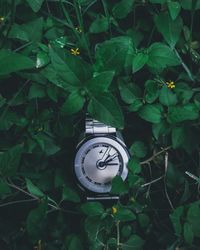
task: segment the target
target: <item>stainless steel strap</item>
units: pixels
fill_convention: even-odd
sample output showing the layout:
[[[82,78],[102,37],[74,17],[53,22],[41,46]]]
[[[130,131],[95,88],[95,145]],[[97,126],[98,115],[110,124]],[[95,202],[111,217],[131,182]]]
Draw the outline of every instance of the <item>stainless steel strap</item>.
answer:
[[[86,118],[85,129],[85,133],[88,134],[103,134],[116,133],[116,128],[110,126],[102,123],[87,116]]]

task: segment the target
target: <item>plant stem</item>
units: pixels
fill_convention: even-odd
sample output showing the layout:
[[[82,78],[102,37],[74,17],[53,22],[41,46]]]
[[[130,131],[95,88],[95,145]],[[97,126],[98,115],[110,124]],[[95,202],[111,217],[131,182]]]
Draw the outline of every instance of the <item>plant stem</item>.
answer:
[[[120,222],[119,219],[116,223],[117,233],[117,250],[121,249],[120,248]]]

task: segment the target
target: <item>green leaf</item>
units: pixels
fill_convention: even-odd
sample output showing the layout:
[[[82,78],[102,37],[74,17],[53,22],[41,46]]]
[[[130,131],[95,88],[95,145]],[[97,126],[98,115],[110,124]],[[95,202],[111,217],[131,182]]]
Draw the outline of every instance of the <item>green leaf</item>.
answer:
[[[4,176],[5,177],[13,176],[16,174],[21,158],[21,156],[23,152],[23,147],[22,143],[11,148],[2,154],[0,154],[0,174]]]
[[[152,3],[162,4],[166,2],[166,0],[148,0]]]
[[[132,11],[135,0],[122,0],[114,6],[112,10],[113,16],[116,18],[120,19],[124,18]]]
[[[188,84],[183,82],[178,82],[180,83],[177,83],[175,88],[174,91],[175,92],[177,96],[179,101],[184,104],[188,103],[192,97],[194,93],[194,92]]]
[[[36,62],[36,68],[40,68],[43,67],[48,64],[50,60],[48,54],[46,52],[40,51],[39,53],[38,51]]]
[[[131,155],[136,156],[134,157],[142,158],[146,156],[147,152],[147,148],[143,142],[141,141],[136,141],[131,145],[130,150]]]
[[[161,90],[160,93],[159,99],[160,103],[166,106],[172,106],[177,104],[177,98],[176,94],[173,93],[171,89],[170,89],[166,86],[164,85]]]
[[[138,99],[135,99],[128,108],[129,111],[131,112],[135,112],[139,110],[143,105],[143,104],[142,100]]]
[[[128,190],[128,188],[126,184],[122,179],[121,177],[117,175],[118,176],[115,176],[112,180],[112,187],[110,193],[115,194],[119,194],[126,193]]]
[[[141,172],[141,168],[140,161],[139,162],[138,158],[134,157],[131,157],[129,160],[128,164],[128,168],[130,169],[133,174],[137,174]]]
[[[40,9],[44,1],[45,0],[26,0],[31,8],[34,12],[38,12]]]
[[[78,236],[74,235],[73,235],[70,241],[66,246],[67,249],[70,250],[77,250],[75,249],[83,250],[83,243],[82,245],[81,241]]]
[[[73,202],[78,203],[80,202],[80,198],[76,191],[71,188],[72,187],[66,186],[65,186],[63,190],[62,196],[62,200],[72,201]]]
[[[158,98],[159,94],[160,90],[159,92],[159,87],[158,83],[152,80],[147,80],[145,83],[145,99],[147,103],[152,103]]]
[[[133,57],[132,66],[132,73],[135,73],[144,67],[144,66],[147,62],[149,57],[148,54],[143,53],[139,53],[137,54]]]
[[[184,225],[184,238],[187,243],[191,245],[193,241],[194,237],[193,231],[192,230],[192,226],[187,222],[185,222]]]
[[[167,1],[167,3],[170,15],[173,21],[174,20],[175,20],[179,14],[181,9],[181,7],[180,3],[176,1],[176,2],[171,1]]]
[[[26,223],[26,227],[28,234],[30,238],[34,242],[38,241],[42,236],[44,234],[46,214],[47,210],[47,203],[43,201],[38,207],[30,211],[27,218]]]
[[[26,185],[29,192],[34,195],[40,198],[45,197],[45,195],[38,187],[34,185],[30,179],[26,178]]]
[[[119,105],[116,99],[112,94],[107,93],[105,94],[100,94],[97,96],[92,96],[89,103],[88,108],[88,110],[92,117],[106,124],[113,126],[117,128],[123,128],[124,124],[124,119],[123,114]]]
[[[115,72],[113,71],[104,71],[106,72],[97,73],[93,78],[86,82],[86,88],[94,94],[98,95],[99,93],[103,92],[107,92],[110,85],[112,81],[115,74]]]
[[[9,50],[3,49],[1,49],[0,52],[0,76],[3,75],[5,75],[22,70],[34,68],[35,66],[34,62],[32,60],[25,56],[21,54],[16,53]]]
[[[159,137],[163,136],[167,136],[165,135],[169,134],[170,130],[170,127],[168,123],[164,120],[163,119],[160,123],[154,124],[153,123],[152,130],[153,134],[156,139],[157,139],[158,141]]]
[[[148,105],[144,105],[138,112],[139,116],[143,119],[150,122],[155,123],[160,123],[162,118],[162,111],[160,106],[156,104],[146,104]]]
[[[5,180],[1,178],[0,179],[0,199],[4,199],[5,197],[11,193],[11,190],[9,186]]]
[[[116,220],[120,220],[120,221],[124,222],[136,220],[136,216],[135,215],[130,209],[119,206],[116,206],[117,211],[114,215],[114,217]]]
[[[127,83],[126,84],[125,79],[120,79],[119,82],[119,88],[121,97],[124,102],[128,104],[131,104],[136,100],[141,97],[141,89],[136,84],[131,82]]]
[[[200,9],[200,0],[195,0],[191,1],[185,0],[181,0],[180,3],[183,9],[190,10],[195,9],[193,10],[197,10]]]
[[[116,74],[119,74],[122,70],[126,69],[131,68],[133,52],[133,44],[132,39],[126,36],[119,36],[121,37],[116,37],[106,41],[98,45],[96,52],[96,67],[98,71],[106,71],[111,70],[116,72]]]
[[[104,32],[108,30],[109,27],[109,23],[107,17],[101,16],[98,15],[95,20],[91,23],[89,30],[90,32],[95,34],[98,33]]]
[[[200,209],[199,202],[195,202],[191,204],[188,210],[187,215],[187,222],[191,225],[194,236],[199,237],[200,233],[200,226],[199,228],[200,220]]]
[[[154,43],[150,46],[149,51],[149,59],[147,63],[149,67],[161,69],[166,67],[169,66],[176,66],[180,64],[180,60],[177,57],[173,50],[169,48],[169,47],[162,43]]]
[[[183,206],[179,206],[181,207],[178,207],[174,210],[172,214],[170,214],[170,219],[172,223],[177,236],[180,236],[182,232],[181,218],[183,215],[184,211],[184,207]]]
[[[185,137],[186,132],[184,128],[185,127],[176,127],[172,129],[172,144],[174,149],[181,147],[185,141],[186,138]]]
[[[199,111],[198,110],[194,104],[185,104],[187,105],[173,107],[169,107],[169,110],[167,118],[168,122],[173,123],[184,122],[182,121],[193,120],[198,119],[199,115]]]
[[[123,237],[127,237],[125,238],[130,237],[132,231],[132,227],[129,225],[124,225],[122,228],[121,232]]]
[[[131,236],[126,242],[122,244],[122,250],[142,250],[142,248],[144,244],[144,240],[136,234],[135,234]]]
[[[80,208],[83,213],[89,216],[91,216],[100,215],[104,213],[104,209],[103,205],[99,202],[88,202],[86,203],[81,205],[81,208]]]
[[[150,222],[150,220],[148,216],[149,215],[147,215],[143,213],[142,214],[138,214],[138,220],[141,227],[144,228],[148,226]]]
[[[49,53],[53,67],[53,69],[62,81],[64,81],[66,85],[65,85],[71,91],[75,90],[78,88],[82,87],[84,81],[89,79],[90,77],[91,79],[91,69],[89,65],[81,60],[81,59],[75,56],[63,51],[61,48],[61,50],[57,50],[57,52],[52,49],[50,49]]]
[[[61,108],[61,111],[62,115],[70,115],[76,113],[82,109],[84,105],[85,101],[85,99],[79,92],[75,91],[71,93],[68,97],[63,104]]]
[[[173,21],[169,15],[168,12],[161,12],[155,19],[155,23],[158,30],[163,36],[165,40],[170,46],[172,48],[174,48],[180,36],[183,26],[183,22],[181,17],[180,16],[176,18],[177,19]]]
[[[33,42],[37,42],[41,41],[42,37],[43,28],[44,24],[44,20],[41,16],[41,18],[37,18],[32,21],[19,25],[15,23],[12,27],[9,33],[9,38],[15,39],[19,39],[23,41],[29,42],[29,41],[33,43]]]

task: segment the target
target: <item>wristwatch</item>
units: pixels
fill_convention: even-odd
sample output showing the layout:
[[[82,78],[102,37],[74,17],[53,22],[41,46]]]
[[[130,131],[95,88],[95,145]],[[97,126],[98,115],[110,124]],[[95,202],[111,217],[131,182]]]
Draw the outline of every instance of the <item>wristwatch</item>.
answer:
[[[128,170],[127,166],[130,156],[121,134],[116,128],[110,126],[93,119],[87,115],[85,122],[85,131],[81,140],[78,144],[76,149],[76,153],[74,163],[74,171],[77,183],[80,189],[84,194],[87,200],[102,200],[117,199],[120,197],[116,195],[110,195],[112,179],[117,175],[121,176],[122,180],[126,179],[128,174]]]

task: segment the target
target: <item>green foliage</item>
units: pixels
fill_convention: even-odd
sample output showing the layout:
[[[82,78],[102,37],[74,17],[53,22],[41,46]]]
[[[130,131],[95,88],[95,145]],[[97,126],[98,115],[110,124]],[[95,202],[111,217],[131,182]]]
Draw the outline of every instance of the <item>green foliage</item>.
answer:
[[[27,250],[31,249],[64,250],[88,249],[93,250],[106,250],[123,249],[138,250],[177,249],[198,250],[200,245],[199,160],[199,152],[200,70],[200,36],[198,23],[200,7],[200,0],[133,0],[103,1],[83,0],[73,1],[15,0],[1,0],[0,5],[0,198],[0,248]],[[84,129],[84,120],[87,112],[93,118],[119,129],[123,129],[123,136],[131,155],[128,165],[129,173],[126,181],[117,175],[112,181],[111,195],[120,197],[120,201],[86,201],[74,180],[73,167],[75,151],[79,136]]]

